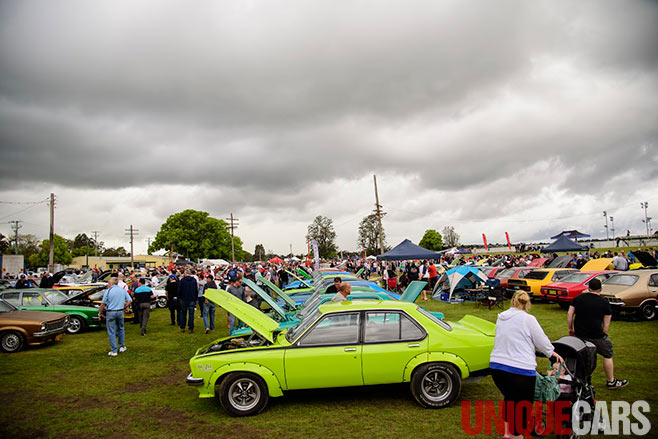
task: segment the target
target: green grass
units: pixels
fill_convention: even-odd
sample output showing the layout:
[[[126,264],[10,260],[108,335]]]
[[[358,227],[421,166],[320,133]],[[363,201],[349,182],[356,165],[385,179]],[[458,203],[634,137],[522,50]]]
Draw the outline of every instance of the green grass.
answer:
[[[25,438],[84,438],[88,437],[133,438],[309,438],[392,438],[412,435],[417,438],[467,437],[461,429],[459,404],[440,410],[424,410],[416,404],[405,385],[289,392],[282,398],[275,398],[261,415],[249,418],[231,418],[224,413],[216,399],[198,399],[196,390],[183,384],[188,371],[188,361],[198,347],[217,337],[226,335],[226,313],[217,312],[217,330],[209,335],[203,333],[201,319],[195,318],[196,334],[181,334],[177,327],[169,326],[168,310],[155,310],[151,316],[148,335],[142,338],[136,325],[127,324],[127,352],[115,358],[106,356],[109,349],[105,330],[90,331],[74,336],[67,336],[53,345],[28,349],[13,355],[0,354],[0,437]],[[617,375],[630,380],[628,388],[616,391],[605,390],[605,380],[600,363],[593,377],[599,400],[647,400],[654,410],[648,415],[655,427],[648,437],[658,430],[655,363],[658,358],[658,322],[613,321],[610,334],[614,344]],[[566,334],[566,314],[555,305],[535,304],[531,310],[552,340]],[[427,309],[444,312],[450,321],[469,313],[495,322],[497,313],[471,304],[453,305],[429,301]],[[488,376],[480,383],[465,383],[462,389],[461,400],[498,400],[502,397]],[[543,359],[539,369],[547,367]]]

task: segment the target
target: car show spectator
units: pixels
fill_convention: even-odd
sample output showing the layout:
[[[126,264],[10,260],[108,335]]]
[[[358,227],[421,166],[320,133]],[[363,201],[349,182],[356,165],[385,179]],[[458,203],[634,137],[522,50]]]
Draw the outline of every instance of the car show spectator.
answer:
[[[588,289],[574,299],[568,311],[567,319],[569,334],[590,342],[596,346],[597,353],[603,357],[603,365],[607,380],[606,387],[610,389],[625,387],[629,382],[624,379],[617,379],[614,374],[613,351],[612,341],[607,337],[612,315],[610,304],[606,299],[600,297],[601,289],[601,281],[595,277],[589,282]]]
[[[517,291],[511,299],[511,305],[509,309],[499,314],[496,323],[494,345],[490,358],[490,367],[495,385],[503,395],[505,402],[513,402],[514,414],[505,409],[505,436],[510,438],[519,439],[524,437],[517,429],[513,420],[516,410],[516,406],[523,401],[533,402],[536,377],[536,348],[548,358],[554,357],[558,361],[563,362],[562,358],[555,352],[553,346],[534,316],[528,313],[531,305],[529,295],[524,291]],[[530,414],[527,410],[523,410],[522,415],[523,419],[521,425],[526,426]]]
[[[331,302],[338,302],[345,301],[347,300],[347,296],[351,293],[351,286],[349,283],[345,282],[341,283],[338,289],[338,292],[332,297]]]
[[[171,273],[168,277],[165,289],[167,297],[167,307],[169,308],[171,321],[170,325],[176,325],[180,318],[180,305],[178,297],[178,280],[175,274]]]
[[[103,311],[107,310],[105,314],[108,338],[111,349],[108,355],[114,357],[121,353],[126,351],[124,325],[124,311],[128,309],[132,300],[129,294],[122,288],[117,285],[118,279],[111,277],[108,282],[108,287],[103,296],[101,304],[99,308],[99,317],[103,315]]]
[[[337,293],[342,282],[342,279],[339,277],[334,277],[333,280],[333,284],[330,286],[325,290],[325,294],[333,294]]]
[[[139,285],[135,290],[133,295],[135,306],[139,315],[140,328],[142,337],[146,335],[146,328],[150,315],[151,305],[151,301],[156,299],[152,289],[146,285],[146,279],[142,277],[139,281]]]
[[[205,330],[206,334],[215,329],[215,311],[216,307],[214,303],[206,298],[205,298],[204,307],[203,318]],[[212,275],[208,275],[207,280],[204,286],[204,294],[209,289],[217,289],[217,286]]]
[[[614,269],[620,271],[624,271],[628,270],[628,262],[624,256],[624,252],[617,252],[612,262]]]
[[[191,270],[186,269],[183,277],[180,281],[178,287],[178,296],[180,304],[180,311],[178,324],[183,334],[187,323],[189,333],[194,333],[194,310],[198,295],[198,289],[197,282],[192,275]]]

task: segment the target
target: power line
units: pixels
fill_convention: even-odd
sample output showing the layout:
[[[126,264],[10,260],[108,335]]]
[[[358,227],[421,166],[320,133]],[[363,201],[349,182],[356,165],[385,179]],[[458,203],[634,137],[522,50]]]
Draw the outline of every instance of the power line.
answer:
[[[18,214],[26,211],[34,207],[38,206],[38,204],[34,204],[22,209],[17,211],[11,214],[1,217],[0,216],[0,220],[1,220],[14,216]]]
[[[26,202],[16,201],[18,202],[10,201],[0,201],[0,204],[5,204],[22,205],[26,205],[30,204],[33,205],[47,203],[49,198],[45,198],[45,199],[39,201],[33,202]]]

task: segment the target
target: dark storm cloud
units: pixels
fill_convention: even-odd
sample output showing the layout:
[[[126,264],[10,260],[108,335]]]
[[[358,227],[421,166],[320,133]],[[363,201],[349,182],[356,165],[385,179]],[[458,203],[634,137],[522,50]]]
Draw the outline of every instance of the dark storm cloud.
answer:
[[[157,190],[158,186],[204,187],[205,205],[245,207],[254,203],[281,210],[288,205],[296,212],[324,209],[321,200],[336,181],[355,181],[373,173],[393,175],[416,183],[405,188],[458,194],[464,190],[474,202],[462,204],[453,196],[454,217],[486,218],[505,199],[532,206],[534,193],[549,182],[569,195],[616,192],[634,173],[648,184],[658,181],[658,80],[658,4],[650,1],[419,1],[413,2],[209,1],[97,2],[87,1],[1,2],[0,16],[0,190],[50,183],[69,188],[111,189],[137,187]],[[496,188],[516,187],[514,194],[501,197]],[[394,202],[407,203],[410,195],[399,193]]]

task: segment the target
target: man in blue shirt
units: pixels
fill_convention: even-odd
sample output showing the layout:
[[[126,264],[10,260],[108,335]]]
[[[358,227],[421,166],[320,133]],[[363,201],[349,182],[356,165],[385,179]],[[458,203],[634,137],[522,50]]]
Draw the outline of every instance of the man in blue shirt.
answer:
[[[124,341],[125,336],[124,327],[124,310],[127,309],[132,300],[127,292],[122,288],[116,285],[118,281],[116,277],[111,277],[108,282],[108,288],[104,294],[99,310],[99,317],[107,307],[106,324],[111,351],[107,354],[115,358],[119,352],[125,352],[126,348]],[[119,346],[117,351],[117,337]]]

